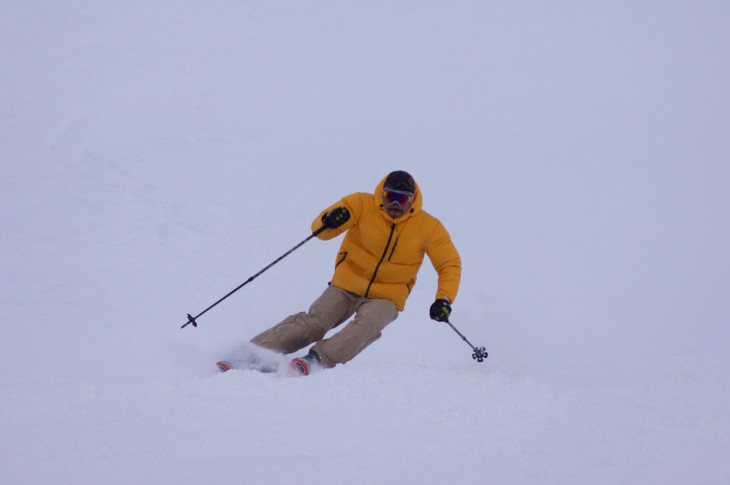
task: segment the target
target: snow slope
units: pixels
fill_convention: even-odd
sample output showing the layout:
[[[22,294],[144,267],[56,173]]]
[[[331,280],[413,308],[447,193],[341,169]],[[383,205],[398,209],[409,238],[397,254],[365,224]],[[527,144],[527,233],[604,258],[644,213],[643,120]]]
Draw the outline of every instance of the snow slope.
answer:
[[[0,1],[0,300],[3,322],[0,355],[0,483],[181,483],[442,483],[567,484],[726,483],[730,475],[730,388],[728,348],[730,317],[730,165],[730,70],[726,58],[730,9],[725,2],[421,1],[86,2]],[[410,170],[424,190],[424,207],[444,222],[463,256],[464,275],[452,322],[476,345],[486,345],[491,357],[479,365],[456,334],[426,317],[435,289],[435,274],[426,262],[406,310],[377,343],[347,365],[301,380],[239,371],[216,375],[215,359],[290,313],[305,309],[327,284],[339,241],[309,242],[200,320],[200,327],[180,329],[187,313],[197,313],[306,237],[314,214],[346,193],[370,190],[393,169]]]

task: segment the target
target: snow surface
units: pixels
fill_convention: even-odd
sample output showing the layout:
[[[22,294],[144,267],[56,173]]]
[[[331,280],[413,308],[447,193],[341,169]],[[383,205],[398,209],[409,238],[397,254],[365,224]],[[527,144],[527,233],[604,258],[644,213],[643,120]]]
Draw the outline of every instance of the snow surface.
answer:
[[[730,3],[723,1],[381,1],[5,1],[0,2],[0,299],[0,482],[6,484],[259,483],[725,484],[730,481],[730,357],[730,222],[730,69],[728,62]],[[411,171],[424,191],[425,207],[445,223],[463,256],[464,274],[452,321],[474,344],[486,346],[491,357],[479,365],[458,336],[426,315],[435,291],[435,273],[426,262],[406,310],[377,343],[346,365],[301,380],[244,371],[216,374],[215,359],[290,313],[306,309],[327,285],[339,241],[311,241],[199,320],[200,327],[180,329],[187,313],[197,313],[306,237],[314,214],[347,193],[370,190],[394,168]]]

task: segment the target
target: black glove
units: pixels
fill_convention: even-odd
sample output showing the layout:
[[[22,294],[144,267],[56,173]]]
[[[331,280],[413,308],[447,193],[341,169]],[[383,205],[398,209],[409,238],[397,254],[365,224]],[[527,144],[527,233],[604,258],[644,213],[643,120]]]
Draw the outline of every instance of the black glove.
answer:
[[[437,299],[430,307],[430,318],[439,322],[443,322],[447,321],[450,315],[451,311],[451,307],[449,303],[446,299]]]
[[[350,214],[346,207],[338,207],[331,210],[322,216],[322,222],[326,227],[330,229],[334,229],[339,227],[349,220]]]

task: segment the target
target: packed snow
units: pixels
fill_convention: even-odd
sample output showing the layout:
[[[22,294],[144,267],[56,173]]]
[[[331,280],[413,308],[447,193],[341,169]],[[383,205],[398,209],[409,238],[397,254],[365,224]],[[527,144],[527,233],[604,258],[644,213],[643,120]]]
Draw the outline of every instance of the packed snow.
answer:
[[[726,484],[730,478],[730,255],[730,65],[730,3],[718,1],[605,2],[348,0],[175,2],[0,1],[0,300],[3,330],[0,345],[0,484],[281,483],[428,484]],[[486,347],[490,358],[479,364],[453,329],[428,319],[437,276],[426,260],[406,309],[377,342],[347,364],[300,379],[240,370],[219,374],[214,362],[291,313],[306,309],[328,284],[340,240],[311,240],[199,319],[198,328],[180,326],[308,236],[314,215],[347,193],[372,190],[389,170],[412,172],[424,192],[424,208],[443,221],[463,257],[463,279],[451,321],[474,345]]]

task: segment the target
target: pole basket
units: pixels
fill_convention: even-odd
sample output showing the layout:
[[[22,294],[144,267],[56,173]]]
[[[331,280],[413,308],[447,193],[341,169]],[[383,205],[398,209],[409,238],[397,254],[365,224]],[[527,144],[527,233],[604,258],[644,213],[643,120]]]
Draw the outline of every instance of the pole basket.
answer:
[[[487,353],[485,347],[479,347],[477,348],[473,348],[474,352],[472,355],[473,359],[479,362],[483,362],[488,356],[488,351]]]

